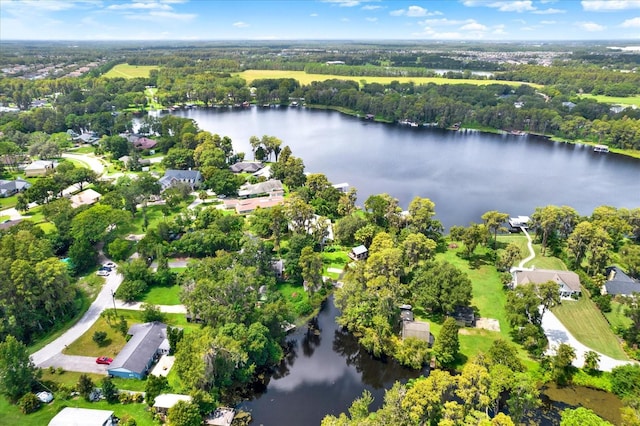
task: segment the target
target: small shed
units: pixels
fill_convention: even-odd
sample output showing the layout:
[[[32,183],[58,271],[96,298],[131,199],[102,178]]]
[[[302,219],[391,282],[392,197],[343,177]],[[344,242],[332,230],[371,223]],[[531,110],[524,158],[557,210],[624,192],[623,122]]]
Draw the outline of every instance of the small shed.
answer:
[[[176,394],[159,394],[155,399],[153,406],[154,411],[158,414],[164,415],[166,416],[169,409],[176,405],[180,401],[191,402],[192,398],[188,395]]]
[[[361,246],[354,247],[349,253],[349,257],[353,260],[365,260],[368,256],[368,249],[363,245],[359,245]]]
[[[465,306],[457,306],[454,311],[452,315],[456,322],[459,327],[471,327],[475,326],[475,313],[473,308]]]

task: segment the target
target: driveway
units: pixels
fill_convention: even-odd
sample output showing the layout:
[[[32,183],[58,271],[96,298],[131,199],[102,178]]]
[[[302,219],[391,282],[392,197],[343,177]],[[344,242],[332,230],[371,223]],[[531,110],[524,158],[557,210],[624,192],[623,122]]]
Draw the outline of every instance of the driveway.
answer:
[[[99,317],[103,310],[113,306],[112,292],[117,290],[123,279],[122,275],[116,272],[111,274],[107,277],[103,286],[99,294],[87,311],[79,321],[62,335],[55,340],[30,356],[36,366],[48,366],[49,360],[61,354],[62,350],[88,331],[89,329]],[[72,371],[79,371],[72,368],[68,369]]]
[[[187,311],[184,305],[155,305],[161,312],[166,313],[173,313],[186,314]],[[119,300],[116,300],[117,309],[134,310],[142,310],[143,302],[127,302]]]
[[[108,366],[96,363],[96,357],[74,356],[59,353],[53,357],[48,359],[38,366],[44,368],[49,367],[62,368],[67,371],[81,372],[86,373],[93,373],[106,375]]]
[[[548,339],[550,348],[546,353],[550,355],[554,355],[556,350],[560,343],[564,343],[573,347],[576,353],[576,358],[573,362],[574,366],[581,368],[584,363],[584,354],[588,351],[593,351],[599,353],[600,357],[599,370],[609,372],[616,367],[634,363],[630,361],[617,360],[596,351],[579,342],[576,338],[572,336],[566,328],[552,312],[546,311],[542,319],[542,325],[544,332]]]

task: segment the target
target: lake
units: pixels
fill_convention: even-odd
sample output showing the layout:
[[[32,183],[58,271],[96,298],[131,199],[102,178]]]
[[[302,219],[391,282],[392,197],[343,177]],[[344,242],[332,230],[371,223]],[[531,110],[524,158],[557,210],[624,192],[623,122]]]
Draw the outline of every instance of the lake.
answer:
[[[572,206],[582,215],[590,215],[594,208],[601,205],[631,208],[640,207],[640,160],[610,153],[596,153],[587,145],[552,142],[543,137],[489,134],[472,131],[453,131],[373,122],[331,111],[281,107],[277,108],[253,108],[246,109],[193,109],[177,111],[175,115],[194,119],[201,129],[232,138],[235,151],[245,152],[251,160],[250,136],[274,135],[292,148],[293,155],[302,157],[309,173],[323,173],[334,183],[346,182],[357,188],[360,205],[372,194],[387,193],[398,199],[402,208],[406,209],[410,201],[417,196],[430,198],[436,205],[437,218],[443,222],[446,230],[453,225],[467,226],[470,222],[481,222],[480,216],[486,211],[496,210],[514,215],[530,215],[536,208],[552,204]]]

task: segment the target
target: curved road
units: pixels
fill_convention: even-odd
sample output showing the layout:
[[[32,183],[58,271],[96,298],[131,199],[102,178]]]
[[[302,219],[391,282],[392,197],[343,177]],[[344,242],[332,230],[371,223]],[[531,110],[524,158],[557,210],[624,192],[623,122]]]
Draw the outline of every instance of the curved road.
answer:
[[[61,157],[71,159],[81,162],[86,163],[89,167],[92,170],[99,176],[103,175],[105,171],[105,166],[101,159],[93,155],[83,154],[63,153]]]

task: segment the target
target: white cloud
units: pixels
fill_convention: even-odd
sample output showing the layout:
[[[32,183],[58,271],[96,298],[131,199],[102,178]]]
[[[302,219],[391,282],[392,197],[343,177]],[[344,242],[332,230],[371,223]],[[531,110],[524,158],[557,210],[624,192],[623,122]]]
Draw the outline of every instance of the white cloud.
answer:
[[[486,31],[488,28],[484,25],[474,21],[466,24],[461,27],[460,26],[460,30],[467,31]]]
[[[196,18],[198,16],[195,14],[184,14],[166,11],[152,11],[147,14],[125,14],[124,18],[131,20],[150,21],[162,22],[163,21],[190,21]]]
[[[579,22],[575,24],[584,31],[593,32],[603,31],[606,27],[603,26],[599,24],[592,22]]]
[[[365,18],[367,21],[372,22],[377,22],[378,20],[378,18],[374,17],[369,17]]]
[[[322,2],[327,3],[336,4],[341,7],[354,7],[359,5],[363,2],[359,0],[322,0]]]
[[[320,16],[316,13],[312,13],[308,16],[313,17],[317,17]]]
[[[636,9],[640,9],[640,0],[582,0],[581,4],[584,10],[589,11],[596,11],[619,10]]]
[[[629,28],[640,28],[640,17],[636,17],[634,18],[628,19],[623,22],[620,26],[622,27]]]
[[[543,10],[536,10],[531,13],[543,15],[558,14],[566,13],[566,10],[551,8]]]
[[[537,9],[532,5],[532,1],[528,0],[523,0],[521,1],[502,1],[494,2],[487,5],[490,7],[495,8],[503,12],[517,12],[519,13],[527,11],[532,11]]]
[[[172,10],[172,7],[167,4],[165,4],[154,2],[137,2],[126,4],[127,3],[118,4],[114,4],[107,7],[108,10],[151,10],[155,9],[162,10]]]
[[[395,10],[390,12],[390,15],[395,16],[420,17],[442,15],[442,13],[437,11],[432,12],[426,9],[416,5],[412,5],[405,9],[401,9]]]
[[[239,21],[232,24],[232,25],[237,28],[245,28],[250,26],[249,24],[242,21]]]
[[[375,5],[366,5],[362,7],[362,10],[375,10],[383,8],[381,7],[383,6]]]
[[[553,25],[557,24],[557,21],[545,20],[541,21],[540,20],[540,24],[547,25]]]
[[[422,21],[419,22],[419,24],[423,25],[444,26],[461,25],[465,23],[465,21],[459,20],[452,20],[445,18],[441,18],[439,19],[429,19]]]

